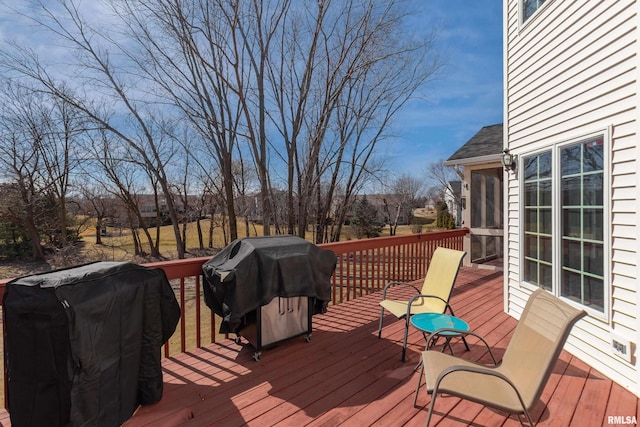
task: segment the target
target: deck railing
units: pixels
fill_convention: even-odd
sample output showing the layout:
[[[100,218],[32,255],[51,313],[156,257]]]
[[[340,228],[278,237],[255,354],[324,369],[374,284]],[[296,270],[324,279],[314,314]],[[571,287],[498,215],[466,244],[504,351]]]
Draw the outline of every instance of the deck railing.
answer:
[[[331,304],[336,304],[379,291],[390,281],[414,281],[424,277],[434,250],[439,246],[462,250],[464,235],[468,233],[468,228],[448,231],[416,234],[339,242],[318,245],[323,248],[332,251],[336,254],[338,262],[332,278],[332,297]],[[163,269],[173,286],[182,309],[181,318],[176,332],[171,339],[164,347],[165,356],[215,342],[224,337],[216,332],[220,321],[205,305],[202,292],[202,264],[210,258],[206,257],[145,264],[149,266]]]
[[[468,233],[468,229],[457,229],[448,231],[424,233],[339,242],[318,245],[323,248],[335,252],[338,262],[332,278],[332,297],[331,304],[337,304],[379,291],[390,281],[414,281],[425,277],[433,251],[439,246],[461,250],[463,246],[463,237]],[[216,342],[225,336],[216,332],[220,319],[206,307],[202,293],[202,266],[210,257],[203,257],[144,264],[148,266],[163,269],[171,283],[181,308],[181,318],[176,331],[170,340],[165,344],[163,352],[165,357]],[[0,302],[6,284],[10,279],[0,280]],[[0,349],[5,344],[0,341]]]

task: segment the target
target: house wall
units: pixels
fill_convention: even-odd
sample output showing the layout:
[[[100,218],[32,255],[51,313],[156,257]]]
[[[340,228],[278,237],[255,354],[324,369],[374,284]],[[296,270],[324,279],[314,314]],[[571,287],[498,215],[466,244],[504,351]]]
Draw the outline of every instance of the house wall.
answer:
[[[579,322],[573,332],[566,349],[625,387],[640,396],[640,379],[637,348],[640,342],[638,277],[640,273],[638,259],[640,237],[638,207],[640,192],[638,185],[640,151],[638,146],[639,102],[638,98],[639,66],[638,29],[640,7],[637,1],[571,1],[549,0],[524,24],[519,21],[519,0],[504,0],[505,74],[505,96],[504,139],[511,152],[520,156],[553,145],[599,132],[605,135],[605,163],[608,167],[608,186],[605,223],[609,228],[608,264],[605,268],[605,281],[608,276],[605,313]],[[505,185],[505,296],[505,310],[518,318],[532,289],[521,282],[520,243],[523,239],[520,217],[520,176],[510,173]],[[635,354],[630,363],[614,354],[611,343],[612,332],[630,341]]]
[[[463,220],[464,210],[460,201],[462,196],[462,186],[460,181],[450,181],[448,186],[445,188],[443,197],[448,209],[448,211],[453,217],[455,222],[455,226],[458,227],[462,226]]]

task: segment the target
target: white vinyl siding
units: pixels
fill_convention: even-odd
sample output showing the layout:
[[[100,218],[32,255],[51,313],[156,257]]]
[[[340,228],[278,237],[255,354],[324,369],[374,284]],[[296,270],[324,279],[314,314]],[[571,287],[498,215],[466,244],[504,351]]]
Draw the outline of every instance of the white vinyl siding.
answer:
[[[638,202],[640,198],[638,130],[640,113],[638,93],[640,51],[638,44],[640,3],[631,0],[582,2],[547,0],[541,13],[524,25],[520,25],[520,0],[505,0],[505,74],[505,141],[511,152],[520,156],[543,151],[568,141],[579,141],[592,135],[605,133],[607,156],[605,171],[608,232],[605,236],[605,284],[606,288],[604,310],[601,316],[592,315],[575,327],[567,347],[575,355],[640,396],[640,352],[636,351],[636,360],[633,365],[615,355],[611,348],[611,332],[621,335],[640,348],[640,306],[638,254],[640,250],[640,239]],[[505,310],[518,318],[531,289],[522,285],[521,240],[525,238],[522,228],[521,191],[518,174],[505,174]]]

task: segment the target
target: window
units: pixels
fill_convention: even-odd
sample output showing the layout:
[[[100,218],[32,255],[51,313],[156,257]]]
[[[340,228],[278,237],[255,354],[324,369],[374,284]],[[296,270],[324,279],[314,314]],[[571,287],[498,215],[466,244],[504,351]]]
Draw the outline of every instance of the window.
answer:
[[[552,188],[551,173],[551,151],[524,158],[524,231],[525,235],[524,244],[524,280],[548,290],[552,290],[552,199],[551,192]]]
[[[604,311],[604,231],[603,185],[604,181],[603,139],[601,137],[565,147],[560,150],[561,162],[561,248],[562,252],[561,295],[601,311]]]
[[[604,148],[604,138],[600,136],[574,143],[557,146],[550,150],[523,157],[523,226],[524,238],[522,251],[523,255],[523,280],[604,313],[605,287],[605,269]]]
[[[522,0],[522,15],[523,17],[522,22],[525,22],[529,18],[544,4],[545,0]]]

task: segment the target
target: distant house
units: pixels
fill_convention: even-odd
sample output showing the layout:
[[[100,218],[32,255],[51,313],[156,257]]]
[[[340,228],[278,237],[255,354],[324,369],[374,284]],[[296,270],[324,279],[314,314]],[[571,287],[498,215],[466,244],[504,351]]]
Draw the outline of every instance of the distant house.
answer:
[[[447,166],[454,167],[463,178],[460,184],[460,210],[462,215],[461,224],[470,228],[470,234],[465,237],[465,249],[469,254],[464,261],[466,265],[474,265],[498,269],[502,269],[503,251],[503,180],[504,172],[500,161],[503,148],[503,124],[497,124],[484,127],[443,163]]]
[[[428,197],[424,204],[424,208],[431,210],[437,209],[436,208],[437,204],[439,200],[439,198],[437,197]]]
[[[165,197],[151,194],[137,194],[132,197],[134,197],[140,213],[147,227],[151,227],[167,225],[171,223],[168,206]],[[176,209],[179,221],[184,222],[194,221],[200,217],[210,214],[207,206],[201,206],[202,203],[199,196],[191,195],[187,195],[187,206],[185,207],[183,202],[177,194],[175,198]],[[140,227],[136,218],[130,213],[128,213],[129,207],[119,198],[113,197],[111,204],[111,217],[106,221],[113,226],[129,226]]]
[[[263,224],[264,218],[262,209],[261,196],[259,192],[238,196],[235,200],[238,215],[245,218],[249,221],[259,224]],[[287,224],[287,219],[286,209],[288,204],[288,196],[287,192],[280,190],[271,190],[270,197],[273,211],[272,214],[277,218],[276,222],[282,224]]]
[[[462,187],[462,182],[458,180],[459,181],[450,181],[445,189],[444,194],[444,201],[447,206],[448,212],[453,216],[456,227],[460,227],[463,223],[463,216],[464,210],[462,203],[461,193]]]
[[[164,218],[168,216],[168,207],[166,202],[163,197],[158,197],[158,200],[156,202],[156,196],[149,194],[139,194],[135,196],[138,204],[140,213],[143,218],[153,219],[160,218]]]
[[[639,136],[640,126],[639,68],[640,46],[640,2],[635,0],[590,2],[505,0],[504,5],[504,62],[505,78],[504,145],[516,158],[514,171],[505,174],[505,311],[519,318],[526,300],[535,289],[542,288],[588,312],[589,316],[575,326],[566,349],[640,397],[640,365],[638,357],[640,338],[640,154]]]

